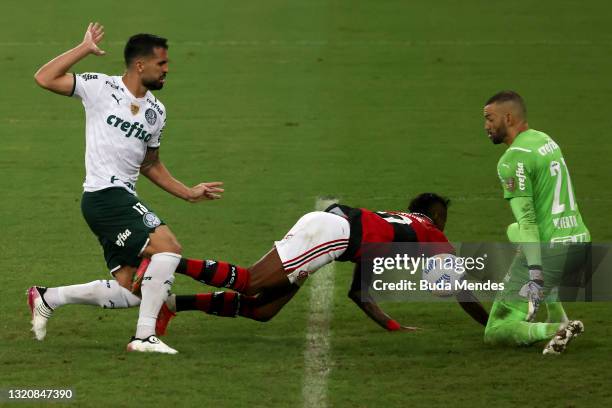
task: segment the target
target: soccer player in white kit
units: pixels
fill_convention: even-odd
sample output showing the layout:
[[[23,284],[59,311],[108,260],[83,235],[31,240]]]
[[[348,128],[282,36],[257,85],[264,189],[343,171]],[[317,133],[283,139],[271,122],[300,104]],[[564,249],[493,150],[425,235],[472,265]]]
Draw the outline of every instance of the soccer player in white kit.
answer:
[[[155,337],[155,324],[160,309],[168,296],[181,255],[181,248],[174,234],[152,210],[142,202],[136,194],[136,180],[141,173],[167,192],[190,202],[221,198],[221,182],[202,183],[190,188],[174,178],[159,159],[160,140],[166,120],[166,108],[149,90],[162,90],[168,71],[168,48],[166,39],[148,34],[138,34],[131,37],[126,44],[124,55],[127,69],[123,76],[110,76],[99,73],[72,74],[67,71],[76,63],[91,54],[101,56],[105,54],[98,46],[104,35],[103,27],[96,23],[89,24],[82,43],[52,60],[39,69],[34,78],[38,85],[53,92],[81,99],[86,111],[86,174],[82,204],[83,215],[102,245],[107,265],[114,279],[96,281],[84,284],[52,288],[33,286],[28,291],[28,300],[32,313],[32,329],[39,340],[45,338],[47,321],[55,308],[67,304],[89,304],[112,308],[141,306],[135,335],[127,346],[128,351],[153,352],[173,354],[177,352]],[[137,267],[143,257],[152,259],[141,285],[141,299],[129,291]]]

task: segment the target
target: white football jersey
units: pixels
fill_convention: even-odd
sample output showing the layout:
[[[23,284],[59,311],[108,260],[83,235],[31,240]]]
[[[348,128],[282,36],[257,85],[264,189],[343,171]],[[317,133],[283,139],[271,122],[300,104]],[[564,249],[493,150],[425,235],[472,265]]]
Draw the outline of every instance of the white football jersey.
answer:
[[[83,186],[85,191],[91,192],[111,187],[121,187],[136,195],[136,184],[139,174],[139,170],[148,148],[158,148],[166,120],[165,106],[148,91],[143,98],[135,98],[123,83],[121,76],[110,76],[99,73],[76,74],[73,95],[81,99],[86,111],[86,151],[85,155],[86,177]]]

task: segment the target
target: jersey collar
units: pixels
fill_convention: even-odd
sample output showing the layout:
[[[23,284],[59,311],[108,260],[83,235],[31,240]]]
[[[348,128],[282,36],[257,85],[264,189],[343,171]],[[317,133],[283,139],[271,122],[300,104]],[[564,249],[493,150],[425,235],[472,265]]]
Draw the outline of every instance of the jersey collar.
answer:
[[[412,212],[411,214],[420,217],[424,218],[430,222],[430,223],[435,225],[432,219],[424,214],[416,212]]]
[[[146,98],[149,91],[142,97],[140,98],[135,97],[131,92],[123,80],[123,76],[119,76],[119,79],[123,87],[126,94],[131,98],[136,101],[142,101]]]
[[[517,134],[512,143],[509,147],[511,147],[515,144],[516,144],[518,139],[522,137],[525,137],[533,130],[530,128],[526,130]]]

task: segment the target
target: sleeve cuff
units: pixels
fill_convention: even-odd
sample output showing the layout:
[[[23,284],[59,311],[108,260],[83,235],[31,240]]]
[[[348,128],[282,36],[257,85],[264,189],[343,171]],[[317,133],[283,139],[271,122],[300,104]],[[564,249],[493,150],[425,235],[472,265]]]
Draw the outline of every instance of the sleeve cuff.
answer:
[[[72,97],[73,97],[76,89],[76,73],[73,73],[73,85],[72,90],[69,96]]]

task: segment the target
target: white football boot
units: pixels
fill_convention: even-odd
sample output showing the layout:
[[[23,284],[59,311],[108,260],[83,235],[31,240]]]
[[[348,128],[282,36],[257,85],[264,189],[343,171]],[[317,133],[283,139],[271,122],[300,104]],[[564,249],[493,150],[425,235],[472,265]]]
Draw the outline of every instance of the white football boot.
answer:
[[[152,335],[144,339],[140,339],[133,337],[130,342],[127,346],[127,352],[152,352],[170,354],[177,354],[178,351],[168,346],[160,340],[154,335]]]
[[[42,341],[46,335],[46,327],[48,319],[52,316],[54,310],[47,305],[43,298],[44,292],[48,289],[44,287],[31,286],[27,292],[28,300],[28,304],[31,311],[32,320],[31,321],[33,331],[37,340]]]
[[[549,342],[543,350],[543,354],[551,354],[556,355],[560,354],[564,351],[571,340],[579,335],[584,332],[584,326],[582,322],[578,320],[571,320],[564,325],[555,335]]]

